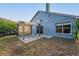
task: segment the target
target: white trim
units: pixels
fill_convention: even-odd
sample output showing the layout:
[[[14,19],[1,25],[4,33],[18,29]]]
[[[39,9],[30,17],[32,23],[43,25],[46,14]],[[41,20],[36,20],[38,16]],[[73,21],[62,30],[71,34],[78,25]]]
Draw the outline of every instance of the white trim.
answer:
[[[53,36],[43,35],[43,37],[50,38],[54,37]]]
[[[70,33],[62,33],[64,32],[60,33],[56,33],[56,34],[65,35],[72,35],[72,23],[60,23],[58,24],[57,22],[55,26],[56,28],[56,25],[59,26],[61,25],[62,27],[62,32],[63,30],[63,25],[70,25],[71,27]],[[55,30],[55,32],[56,32],[56,31]]]
[[[63,25],[69,25],[67,24],[71,25],[73,23],[63,23]]]
[[[58,35],[62,35],[64,33],[55,33]]]
[[[63,24],[61,23],[56,23],[57,26],[61,26]]]

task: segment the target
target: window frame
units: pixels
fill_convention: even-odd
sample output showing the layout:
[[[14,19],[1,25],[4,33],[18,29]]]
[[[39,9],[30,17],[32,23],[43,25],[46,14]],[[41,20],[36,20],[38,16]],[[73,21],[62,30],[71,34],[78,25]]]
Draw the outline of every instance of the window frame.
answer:
[[[62,32],[60,33],[61,32],[57,32],[57,27],[55,32],[58,34],[62,34]],[[56,24],[56,26],[54,27],[61,26],[63,25],[61,24]],[[63,31],[63,30],[62,29],[62,31]]]
[[[72,35],[72,23],[56,23],[55,28],[55,30],[56,34],[60,34],[67,35]],[[70,33],[64,33],[63,30],[64,30],[63,25],[70,25]],[[62,26],[62,33],[57,33],[56,30],[56,26]]]
[[[71,25],[69,24],[65,25],[63,25],[63,33],[67,34],[71,33]]]

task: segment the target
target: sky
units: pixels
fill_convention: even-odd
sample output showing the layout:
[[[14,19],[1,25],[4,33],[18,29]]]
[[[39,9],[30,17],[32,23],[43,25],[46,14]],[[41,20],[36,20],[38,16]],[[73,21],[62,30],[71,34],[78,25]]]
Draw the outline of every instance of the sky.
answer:
[[[15,4],[9,3],[3,3],[1,4],[0,2],[0,17],[8,19],[15,21],[30,21],[34,15],[35,15],[38,10],[45,11],[46,7],[46,4],[44,3],[15,3],[17,4],[13,3]],[[50,3],[50,11],[53,12],[62,13],[74,15],[78,15],[79,17],[79,4],[77,3]]]

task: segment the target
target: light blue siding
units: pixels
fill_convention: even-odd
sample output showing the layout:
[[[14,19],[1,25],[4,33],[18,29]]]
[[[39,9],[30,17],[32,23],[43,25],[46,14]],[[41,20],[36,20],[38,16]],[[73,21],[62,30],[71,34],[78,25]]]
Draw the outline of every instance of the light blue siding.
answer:
[[[36,26],[33,25],[32,28],[32,35],[36,35],[37,34],[36,31]]]
[[[44,12],[40,12],[33,20],[32,22],[36,23],[38,20],[42,20],[43,21],[39,23],[42,25],[43,25],[43,35],[51,36],[54,37],[54,36],[57,37],[70,38],[74,38],[74,36],[73,31],[71,35],[67,34],[68,35],[64,34],[57,34],[56,31],[56,23],[67,23],[67,22],[71,23],[72,30],[72,32],[74,27],[75,21],[74,23],[75,18],[73,17],[67,16],[56,14]],[[36,34],[36,29],[34,25],[32,28],[32,34]]]

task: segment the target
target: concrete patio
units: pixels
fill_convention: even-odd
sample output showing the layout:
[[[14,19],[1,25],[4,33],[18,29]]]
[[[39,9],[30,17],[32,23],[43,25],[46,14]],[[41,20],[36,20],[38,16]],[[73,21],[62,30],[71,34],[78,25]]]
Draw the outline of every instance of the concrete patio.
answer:
[[[39,35],[41,36],[37,35],[28,35],[26,36],[18,36],[19,39],[25,43],[26,43],[39,39],[44,37],[44,35]]]

